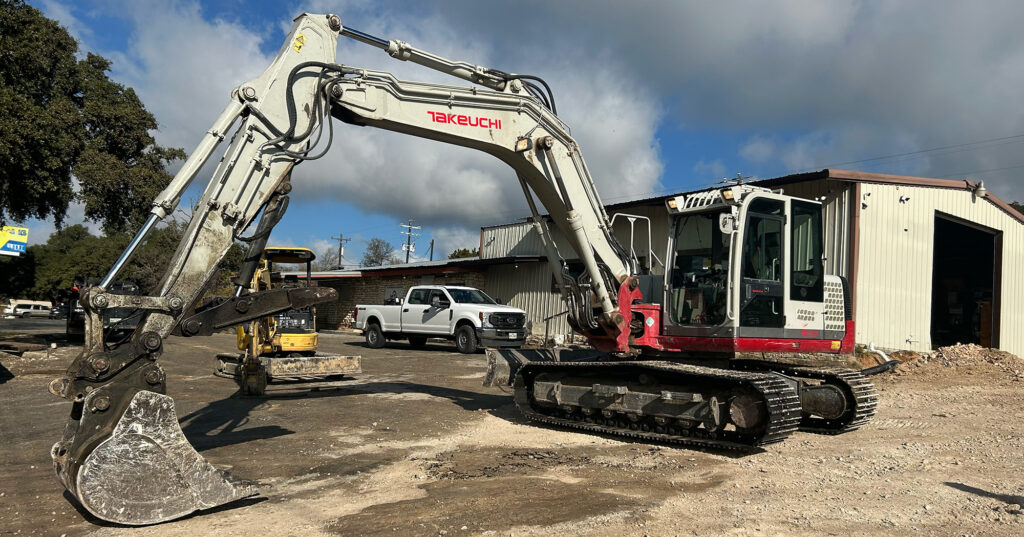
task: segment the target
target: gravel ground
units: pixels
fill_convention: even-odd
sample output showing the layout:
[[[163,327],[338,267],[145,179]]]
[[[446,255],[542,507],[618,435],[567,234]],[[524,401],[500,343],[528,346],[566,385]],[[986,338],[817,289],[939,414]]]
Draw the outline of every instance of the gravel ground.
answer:
[[[445,535],[450,536],[611,535],[1019,535],[1024,533],[1024,452],[1021,361],[1014,356],[963,345],[924,356],[903,354],[910,362],[874,379],[881,395],[877,419],[861,430],[836,437],[799,433],[761,453],[739,454],[635,443],[530,425],[518,417],[509,395],[481,387],[485,357],[459,355],[450,345],[432,344],[418,352],[399,342],[380,350],[366,349],[355,335],[322,337],[321,351],[363,355],[363,375],[315,390],[274,385],[266,398],[241,398],[231,381],[213,376],[214,354],[233,349],[230,335],[195,340],[170,338],[163,361],[185,434],[209,461],[259,485],[261,497],[148,529],[109,526],[79,512],[53,476],[48,451],[63,427],[71,405],[48,394],[44,386],[66,366],[73,349],[0,356],[0,535],[273,535]]]

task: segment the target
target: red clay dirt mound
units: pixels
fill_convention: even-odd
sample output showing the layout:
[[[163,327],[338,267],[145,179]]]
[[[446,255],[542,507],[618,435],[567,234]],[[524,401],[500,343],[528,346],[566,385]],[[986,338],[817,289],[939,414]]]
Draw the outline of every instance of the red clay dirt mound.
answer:
[[[891,375],[899,377],[907,376],[929,378],[948,377],[966,375],[980,375],[996,377],[1016,381],[1024,381],[1024,360],[1011,353],[995,349],[986,348],[975,344],[957,344],[952,346],[942,347],[935,352],[921,354],[909,352],[896,353],[892,357],[905,362],[892,370]]]

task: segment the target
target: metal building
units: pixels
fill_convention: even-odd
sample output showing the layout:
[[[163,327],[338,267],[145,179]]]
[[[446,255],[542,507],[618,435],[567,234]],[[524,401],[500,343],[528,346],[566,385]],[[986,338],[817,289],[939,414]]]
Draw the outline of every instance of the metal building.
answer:
[[[788,176],[757,182],[794,196],[819,200],[824,204],[826,272],[845,277],[851,283],[857,343],[892,349],[928,350],[936,346],[968,341],[1024,355],[1024,273],[1024,216],[975,181],[923,178],[827,169],[817,172]],[[536,256],[539,261],[496,264],[487,270],[486,290],[529,312],[535,335],[571,332],[560,314],[565,309],[543,257],[543,249],[530,221],[481,228],[480,257],[490,259],[514,256]],[[659,273],[665,272],[668,217],[663,202],[672,195],[607,206],[618,237]],[[571,261],[574,256],[554,230],[561,254]]]

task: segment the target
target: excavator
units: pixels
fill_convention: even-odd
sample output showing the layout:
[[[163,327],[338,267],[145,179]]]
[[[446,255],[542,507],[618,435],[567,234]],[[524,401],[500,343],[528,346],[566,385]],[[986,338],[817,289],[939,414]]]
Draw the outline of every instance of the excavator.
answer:
[[[237,347],[242,353],[219,353],[216,375],[235,379],[243,395],[265,395],[268,383],[309,384],[334,378],[361,373],[359,356],[334,355],[317,352],[319,340],[316,328],[316,309],[311,306],[300,310],[290,310],[250,322],[236,327]],[[305,288],[312,287],[312,263],[316,257],[313,251],[299,247],[266,247],[247,290],[251,293],[273,289],[272,277],[275,264],[305,264]],[[286,276],[283,286],[299,286],[298,277],[291,283]]]
[[[851,352],[854,334],[844,280],[823,274],[821,205],[743,183],[679,196],[665,203],[671,220],[663,275],[616,238],[580,149],[556,111],[555,95],[541,78],[449,60],[398,40],[387,40],[343,26],[338,15],[303,14],[296,18],[278,55],[261,75],[236,87],[224,109],[167,187],[154,199],[150,216],[101,282],[80,292],[87,320],[84,350],[49,390],[73,402],[70,418],[51,454],[59,481],[86,510],[103,520],[130,525],[155,524],[256,494],[252,487],[213,467],[190,445],[180,429],[159,360],[167,336],[196,337],[282,312],[337,298],[333,288],[248,289],[270,233],[287,208],[294,165],[323,156],[334,141],[334,121],[403,133],[487,152],[511,167],[521,186],[574,330],[587,338],[593,350],[490,350],[486,384],[512,386],[515,404],[530,420],[585,431],[717,449],[754,449],[780,441],[799,429],[835,434],[857,428],[873,416],[877,397],[871,384],[857,372],[803,368],[767,361],[738,359],[742,352]],[[177,206],[184,192],[222,140],[229,141],[154,296],[122,296],[107,290],[150,231]],[[382,50],[394,59],[412,62],[471,83],[452,85],[404,81],[387,72],[342,65],[335,60],[339,35]],[[232,242],[249,243],[230,298],[196,308],[196,303]],[[104,342],[102,316],[105,309],[130,306],[146,313],[131,337],[116,343]],[[583,269],[572,270],[559,251],[570,249]],[[561,232],[557,239],[548,227],[549,221]]]

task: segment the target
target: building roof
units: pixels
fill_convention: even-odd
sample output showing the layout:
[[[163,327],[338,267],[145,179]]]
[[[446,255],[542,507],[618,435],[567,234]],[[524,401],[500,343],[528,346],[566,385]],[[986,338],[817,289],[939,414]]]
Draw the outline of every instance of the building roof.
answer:
[[[388,275],[439,274],[450,274],[472,272],[482,267],[493,265],[520,262],[545,262],[547,257],[527,255],[525,256],[511,256],[483,259],[479,257],[416,262],[404,264],[389,265],[374,267],[362,267],[358,270],[320,271],[311,273],[314,279],[357,278],[369,275],[383,276]],[[290,272],[285,274],[296,274],[301,278],[305,278],[305,272]]]
[[[818,180],[833,180],[847,182],[854,182],[950,189],[954,190],[975,191],[981,182],[964,179],[958,180],[875,173],[836,169],[824,169],[819,171],[800,174],[796,174],[754,182],[756,184],[768,187],[782,186],[788,184]],[[988,190],[983,198],[1019,222],[1024,224],[1024,216],[1009,204]]]
[[[775,178],[753,181],[750,184],[772,188],[797,183],[821,180],[827,180],[913,186],[973,191],[978,187],[979,181],[918,177],[865,172],[837,169],[824,169],[819,171],[788,175]],[[678,196],[710,189],[707,187],[698,189],[610,204],[604,206],[609,210],[623,209],[629,207],[663,205],[666,200]],[[984,198],[1019,222],[1024,224],[1024,215],[988,190]],[[485,230],[524,223],[522,221],[514,222],[484,227]],[[526,217],[524,221],[530,221],[532,217]],[[551,218],[546,213],[542,217]]]

